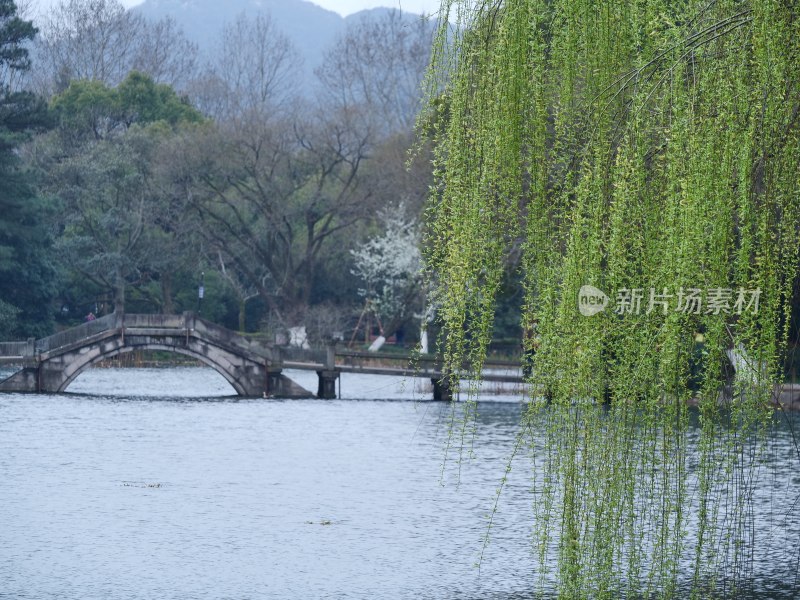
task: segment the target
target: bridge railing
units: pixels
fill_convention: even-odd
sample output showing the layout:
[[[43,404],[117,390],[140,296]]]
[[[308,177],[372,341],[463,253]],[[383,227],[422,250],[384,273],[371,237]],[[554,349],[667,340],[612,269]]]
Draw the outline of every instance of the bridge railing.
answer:
[[[152,328],[175,329],[183,329],[187,327],[186,317],[182,315],[152,314],[124,314],[124,326],[130,328]]]
[[[88,322],[72,328],[35,341],[35,353],[47,352],[55,349],[73,344],[108,330],[114,329],[117,325],[117,317],[116,312]]]
[[[280,348],[281,354],[284,360],[299,362],[320,363],[324,363],[327,357],[327,353],[325,348],[314,348],[306,349],[286,346]]]
[[[228,329],[195,316],[190,313],[186,317],[192,320],[192,327],[205,338],[225,346],[226,345],[254,354],[261,357],[265,357],[273,364],[278,364],[281,360],[281,356],[277,349],[266,345],[256,340],[250,339]]]
[[[19,341],[15,342],[0,342],[0,357],[21,357],[32,356],[34,349],[34,344],[28,341]]]
[[[30,357],[80,343],[104,332],[119,329],[166,329],[187,331],[193,330],[202,337],[214,342],[251,353],[268,359],[274,364],[280,363],[280,351],[256,340],[249,339],[225,328],[197,317],[191,313],[180,315],[142,314],[121,314],[114,313],[40,339],[16,342],[0,342],[0,358]]]

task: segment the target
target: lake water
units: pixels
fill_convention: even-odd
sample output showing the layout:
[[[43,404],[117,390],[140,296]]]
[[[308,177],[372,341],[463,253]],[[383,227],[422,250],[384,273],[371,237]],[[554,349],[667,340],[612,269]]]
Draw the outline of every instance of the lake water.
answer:
[[[223,378],[208,368],[92,369],[81,375],[64,395],[0,395],[0,598],[51,599],[462,598],[528,598],[536,582],[532,552],[529,479],[522,469],[505,488],[480,570],[476,569],[496,488],[511,452],[523,404],[513,396],[480,403],[473,460],[443,462],[451,405],[428,401],[430,391],[416,389],[411,380],[344,374],[342,384],[343,401],[238,399]],[[800,470],[785,437],[786,480],[771,480],[779,489],[781,519],[779,565],[771,558],[762,572],[765,597],[794,597],[797,556],[798,518]],[[315,373],[290,374],[306,388],[315,389]]]

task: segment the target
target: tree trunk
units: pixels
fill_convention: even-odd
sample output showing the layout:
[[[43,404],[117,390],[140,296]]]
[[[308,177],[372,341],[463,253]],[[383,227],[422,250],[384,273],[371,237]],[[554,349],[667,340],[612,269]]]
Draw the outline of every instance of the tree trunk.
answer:
[[[117,271],[114,292],[114,311],[120,314],[124,314],[125,310],[125,301],[126,283],[121,274]]]
[[[163,273],[161,277],[162,305],[162,314],[174,314],[173,285],[172,275],[168,273]]]

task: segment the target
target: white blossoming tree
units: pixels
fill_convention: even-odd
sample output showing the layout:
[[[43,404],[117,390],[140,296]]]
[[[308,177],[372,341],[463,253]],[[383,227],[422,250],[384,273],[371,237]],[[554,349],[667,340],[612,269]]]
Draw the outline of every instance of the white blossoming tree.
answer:
[[[370,351],[377,351],[385,342],[387,338],[398,331],[418,310],[420,302],[421,264],[419,228],[415,220],[407,217],[405,205],[401,201],[398,205],[388,207],[378,213],[382,232],[352,250],[355,265],[352,272],[364,282],[364,286],[358,293],[365,298],[365,310],[370,312],[378,318],[381,334],[370,347]]]

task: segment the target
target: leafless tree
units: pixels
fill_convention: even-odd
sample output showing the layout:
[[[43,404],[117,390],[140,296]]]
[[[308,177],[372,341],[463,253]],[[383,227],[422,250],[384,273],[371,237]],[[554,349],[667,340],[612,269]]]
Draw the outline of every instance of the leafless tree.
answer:
[[[227,271],[234,271],[241,282],[256,289],[276,319],[287,325],[302,323],[314,286],[333,240],[375,216],[377,206],[404,201],[416,208],[427,190],[392,189],[381,182],[389,171],[396,182],[425,178],[416,171],[404,176],[405,146],[416,114],[418,89],[426,65],[429,25],[401,18],[400,13],[390,13],[382,19],[358,24],[333,48],[317,73],[321,85],[318,97],[301,100],[295,93],[293,76],[299,63],[291,46],[266,16],[250,19],[243,16],[225,31],[220,55],[205,73],[203,109],[219,118],[218,138],[204,141],[209,157],[200,184],[192,193],[207,245],[216,250]],[[375,155],[393,164],[379,165]]]
[[[49,81],[41,81],[42,87],[49,84],[59,91],[64,89],[72,79],[87,79],[100,81],[110,85],[117,85],[130,70],[133,56],[136,52],[136,41],[143,27],[143,19],[139,16],[129,12],[116,0],[62,0],[43,18],[39,41],[36,49],[37,61]]]
[[[228,107],[229,101],[229,94],[226,82],[211,69],[206,67],[187,83],[186,91],[194,106],[209,118],[218,123],[226,119],[230,112]]]
[[[270,17],[262,13],[254,16],[241,13],[237,19],[224,28],[216,51],[192,90],[200,108],[220,121],[251,124],[254,120],[265,119],[286,106],[297,91],[296,75],[302,65],[302,59],[287,37],[280,31]]]
[[[379,125],[383,135],[411,129],[420,106],[420,88],[428,63],[429,51],[432,41],[432,25],[423,18],[410,18],[396,9],[376,19],[365,18],[348,28],[326,55],[322,64],[315,72],[321,84],[321,94],[327,104],[352,110],[358,106],[363,115],[369,114]]]
[[[154,23],[135,13],[127,10],[116,0],[61,0],[41,21],[41,30],[34,49],[38,76],[33,82],[34,90],[46,95],[59,92],[66,88],[71,80],[84,79],[100,81],[114,87],[132,70],[142,71],[160,83],[168,83],[179,90],[191,76],[197,59],[197,47],[188,41],[173,20],[165,19]]]
[[[203,223],[202,230],[209,246],[220,251],[227,269],[234,269],[244,282],[255,287],[274,315],[287,325],[300,318],[309,301],[318,267],[333,237],[373,213],[371,188],[359,176],[370,149],[371,132],[352,127],[347,115],[306,108],[302,119],[274,118],[266,122],[256,119],[239,136],[226,129],[216,137],[203,139],[207,155],[199,184],[192,192],[194,206]]]
[[[154,22],[145,20],[133,60],[133,69],[149,74],[157,83],[166,83],[179,91],[185,91],[189,82],[194,78],[198,67],[198,50],[196,45],[187,39],[179,25],[169,16]]]
[[[228,284],[235,294],[238,306],[238,327],[239,331],[246,331],[246,304],[248,300],[258,297],[258,292],[255,286],[248,284],[237,270],[227,265],[226,254],[219,247],[216,251],[217,266],[222,276]]]

